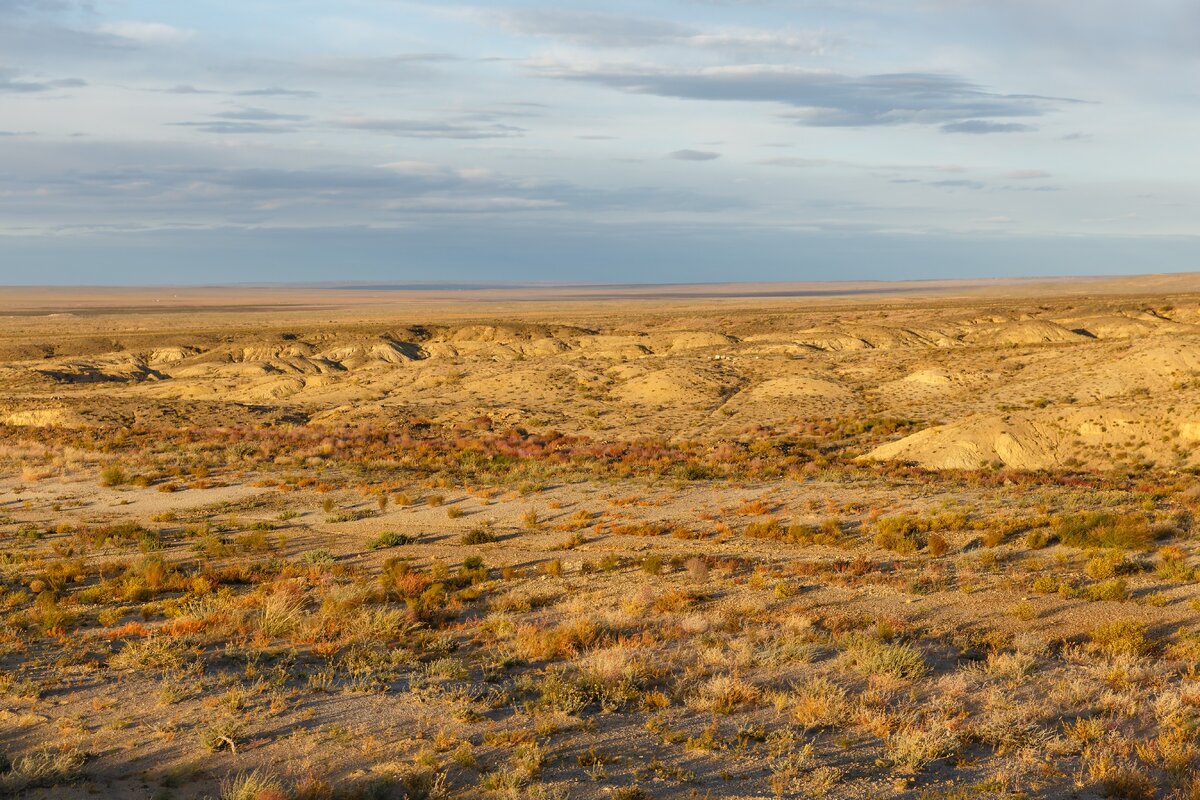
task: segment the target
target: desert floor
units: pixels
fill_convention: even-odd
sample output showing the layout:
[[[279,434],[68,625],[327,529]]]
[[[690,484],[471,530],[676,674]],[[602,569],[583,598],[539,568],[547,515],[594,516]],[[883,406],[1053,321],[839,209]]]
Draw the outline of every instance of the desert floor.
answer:
[[[34,797],[279,798],[1200,798],[1200,592],[1194,516],[1200,505],[1200,275],[1099,280],[663,287],[0,289],[0,794]]]

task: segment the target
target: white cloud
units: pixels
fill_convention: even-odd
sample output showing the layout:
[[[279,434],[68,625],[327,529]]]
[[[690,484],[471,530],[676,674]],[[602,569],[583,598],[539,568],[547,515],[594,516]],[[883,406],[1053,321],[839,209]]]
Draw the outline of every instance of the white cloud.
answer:
[[[142,44],[155,46],[179,44],[188,41],[195,35],[194,31],[178,28],[164,23],[140,21],[117,21],[103,24],[98,28],[99,32],[138,42]]]

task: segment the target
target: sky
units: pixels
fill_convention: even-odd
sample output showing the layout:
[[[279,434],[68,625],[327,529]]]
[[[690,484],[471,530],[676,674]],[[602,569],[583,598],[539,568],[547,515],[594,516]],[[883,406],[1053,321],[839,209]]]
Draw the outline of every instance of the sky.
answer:
[[[455,2],[268,0],[0,0],[0,284],[162,284],[317,281],[634,283],[886,279],[1200,271],[1200,46],[1200,4],[1190,0],[605,0]]]

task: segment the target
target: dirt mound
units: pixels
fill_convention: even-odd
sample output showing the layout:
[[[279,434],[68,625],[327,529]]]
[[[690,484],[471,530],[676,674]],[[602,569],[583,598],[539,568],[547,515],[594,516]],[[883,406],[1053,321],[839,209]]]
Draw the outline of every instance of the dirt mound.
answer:
[[[910,386],[934,388],[938,389],[959,386],[969,382],[965,376],[942,369],[934,368],[919,370],[910,374],[894,383]]]
[[[1061,321],[1064,326],[1099,339],[1125,339],[1149,336],[1161,336],[1197,332],[1195,326],[1178,323],[1148,314],[1134,316],[1118,315],[1108,315],[1079,318]]]
[[[75,424],[79,422],[77,415],[72,414],[63,408],[43,408],[39,409],[27,409],[4,414],[0,419],[3,424],[18,427],[49,427]]]
[[[198,348],[181,346],[155,348],[150,354],[147,360],[148,363],[155,366],[173,364],[195,356],[201,352]]]
[[[1200,378],[1200,341],[1190,339],[1164,342],[1158,338],[1099,365],[1079,378],[1075,396],[1087,400],[1100,400],[1135,392],[1155,393],[1169,391]]]
[[[162,379],[163,375],[148,365],[145,360],[135,356],[125,354],[85,360],[77,360],[42,363],[34,367],[34,371],[46,376],[60,383],[129,383]]]
[[[795,338],[796,343],[825,351],[861,350],[874,349],[938,348],[955,346],[958,342],[951,337],[936,331],[874,325],[854,325],[828,329],[816,329],[800,332]]]
[[[623,361],[643,358],[653,354],[652,343],[648,337],[641,335],[597,335],[581,338],[576,342],[575,356],[614,361]]]
[[[736,342],[735,338],[718,333],[701,331],[689,331],[680,333],[662,336],[665,341],[665,346],[659,346],[656,341],[655,351],[664,350],[671,353],[681,352],[690,350],[721,347],[727,347]]]
[[[1003,323],[998,325],[985,327],[967,334],[967,340],[974,344],[993,345],[1029,345],[1059,343],[1080,343],[1090,341],[1091,337],[1075,332],[1051,321],[1034,319],[1028,319]]]
[[[616,395],[625,402],[636,405],[648,406],[697,406],[712,405],[721,401],[731,388],[722,380],[695,370],[678,367],[671,367],[632,378],[615,390]]]
[[[818,397],[835,403],[854,399],[852,393],[843,386],[830,380],[811,377],[791,376],[768,380],[746,391],[745,397],[758,401],[788,399],[799,397]]]
[[[732,398],[724,408],[738,424],[758,423],[766,424],[803,417],[821,418],[859,413],[863,405],[853,392],[834,378],[824,375],[798,374],[768,379],[743,390]]]
[[[1052,467],[1061,462],[1058,452],[1062,434],[1054,429],[1026,421],[1008,421],[998,417],[977,417],[924,430],[900,440],[877,448],[865,457],[874,460],[913,463],[928,469],[975,469],[998,463],[1021,469],[1040,469]]]
[[[346,369],[355,369],[375,365],[399,365],[425,358],[425,353],[415,344],[392,341],[384,340],[346,344],[317,353],[318,358],[328,362],[336,362]]]
[[[877,448],[864,458],[911,463],[930,469],[975,469],[998,464],[1019,469],[1050,469],[1071,464],[1108,469],[1120,462],[1136,461],[1165,464],[1171,463],[1175,454],[1172,445],[1189,430],[1192,423],[1178,424],[1160,415],[1131,410],[1093,406],[1066,411],[1050,409],[1003,416],[979,415],[931,428]],[[1193,429],[1200,433],[1200,424]]]

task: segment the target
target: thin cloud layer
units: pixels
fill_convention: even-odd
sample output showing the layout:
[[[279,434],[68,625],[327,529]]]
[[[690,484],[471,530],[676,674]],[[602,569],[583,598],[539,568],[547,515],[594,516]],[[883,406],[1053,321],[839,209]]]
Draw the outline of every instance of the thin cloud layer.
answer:
[[[702,263],[713,280],[724,257],[729,277],[831,277],[911,277],[1001,269],[963,256],[973,252],[1020,254],[1017,270],[1039,264],[1025,247],[1000,248],[1001,241],[1053,243],[1055,271],[1090,271],[1135,249],[1082,246],[1100,236],[1144,247],[1139,269],[1195,268],[1181,242],[1198,241],[1193,70],[1200,57],[1189,35],[1200,21],[1195,2],[1159,0],[1135,8],[1117,0],[957,0],[805,2],[798,0],[671,0],[665,4],[491,0],[470,5],[421,0],[367,0],[350,4],[127,0],[0,0],[0,246],[0,283],[37,278],[68,281],[82,274],[79,253],[116,265],[113,280],[135,282],[146,274],[121,274],[121,263],[181,264],[170,248],[186,237],[192,253],[217,252],[245,279],[257,278],[255,251],[313,258],[297,241],[296,230],[361,254],[359,277],[406,278],[394,269],[464,270],[479,278],[492,267],[519,281],[523,264],[558,264],[551,274],[559,280],[610,280],[618,264],[630,280],[690,279]],[[421,262],[397,267],[394,247],[375,247],[388,235],[412,244]],[[224,249],[232,232],[252,232],[244,257]]]
[[[827,127],[854,127],[906,124],[941,125],[945,131],[977,133],[1028,131],[1033,127],[1025,124],[993,122],[995,118],[1038,117],[1061,105],[1076,101],[1032,95],[994,93],[956,76],[927,73],[900,73],[858,76],[784,65],[747,65],[712,67],[686,71],[664,68],[546,65],[535,67],[542,76],[598,84],[627,92],[695,100],[775,103],[798,108],[783,115],[803,125]]]

